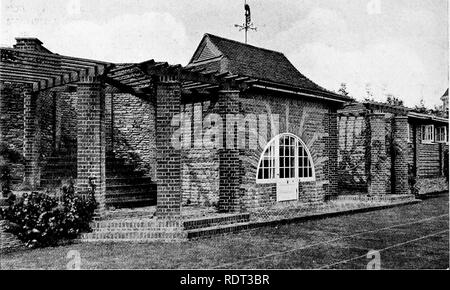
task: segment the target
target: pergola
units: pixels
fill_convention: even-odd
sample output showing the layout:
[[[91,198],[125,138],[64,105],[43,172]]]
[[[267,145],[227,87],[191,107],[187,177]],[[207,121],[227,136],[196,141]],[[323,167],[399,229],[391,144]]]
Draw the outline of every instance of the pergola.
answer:
[[[40,52],[28,51],[11,48],[0,48],[0,81],[28,84],[32,86],[32,90],[36,92],[55,87],[77,82],[86,77],[94,77],[102,75],[115,64],[110,63],[85,59]]]
[[[237,100],[240,92],[252,87],[296,96],[326,99],[336,102],[343,102],[335,94],[324,92],[315,92],[307,89],[282,85],[232,73],[193,67],[183,67],[153,60],[137,63],[116,64],[107,62],[64,56],[57,54],[9,48],[0,48],[0,82],[10,82],[24,85],[24,130],[23,142],[25,165],[24,184],[29,184],[32,189],[38,182],[38,152],[36,144],[36,97],[39,92],[61,86],[73,84],[77,84],[77,190],[84,191],[94,185],[97,202],[101,205],[99,211],[103,212],[105,201],[105,115],[102,83],[106,83],[124,92],[147,98],[152,95],[156,101],[156,161],[158,185],[157,196],[157,213],[162,216],[180,215],[180,198],[181,194],[180,167],[181,154],[179,149],[171,148],[171,140],[176,129],[172,125],[171,121],[180,112],[182,91],[216,91],[221,104],[219,114],[225,119],[227,114],[239,114]],[[218,153],[227,160],[219,169],[231,176],[238,176],[239,172],[236,161],[239,157],[239,151],[224,149]],[[238,181],[220,178],[220,195],[232,202],[223,206],[224,211],[233,210],[236,193],[232,186]]]
[[[104,205],[105,191],[105,160],[104,115],[104,98],[101,97],[103,88],[102,83],[106,83],[122,91],[143,97],[154,96],[156,100],[157,117],[165,121],[158,123],[157,136],[159,166],[178,166],[170,163],[165,153],[172,150],[168,144],[171,137],[167,127],[171,127],[170,120],[173,116],[173,112],[164,112],[164,105],[171,102],[167,92],[172,91],[178,92],[174,99],[175,107],[180,107],[179,102],[181,91],[191,90],[216,90],[220,88],[247,88],[257,80],[251,78],[214,71],[207,71],[203,69],[185,68],[180,65],[170,65],[166,62],[157,62],[153,60],[135,64],[117,64],[38,51],[25,50],[14,48],[0,48],[0,82],[7,82],[23,85],[24,111],[24,121],[23,154],[25,163],[24,184],[32,189],[39,186],[38,167],[38,152],[36,134],[36,100],[39,93],[47,90],[72,84],[77,86],[77,120],[78,124],[77,135],[77,190],[86,191],[90,186],[95,185],[97,200],[100,204],[100,211]],[[164,187],[160,186],[158,192],[164,192]],[[157,86],[164,88],[159,90],[154,90]],[[164,198],[157,198],[164,203]]]

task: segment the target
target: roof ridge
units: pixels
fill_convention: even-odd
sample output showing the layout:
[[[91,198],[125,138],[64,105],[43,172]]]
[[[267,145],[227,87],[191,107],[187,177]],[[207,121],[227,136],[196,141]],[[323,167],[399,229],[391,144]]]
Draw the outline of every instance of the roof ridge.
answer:
[[[255,46],[256,45],[246,44],[246,43],[231,39],[226,38],[209,33],[205,33],[205,36],[210,36],[224,40],[232,42],[243,45],[251,47],[258,49],[263,50],[280,54],[286,57],[284,54],[284,53],[274,50],[261,47]]]

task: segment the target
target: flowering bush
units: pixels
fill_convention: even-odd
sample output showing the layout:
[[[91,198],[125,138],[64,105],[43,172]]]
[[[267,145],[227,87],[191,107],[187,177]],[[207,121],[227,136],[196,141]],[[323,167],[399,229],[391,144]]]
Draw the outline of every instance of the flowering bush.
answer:
[[[46,193],[36,192],[27,193],[18,199],[10,206],[0,210],[0,218],[9,221],[6,230],[14,234],[29,247],[40,247],[57,245],[59,241],[63,240],[76,238],[79,233],[90,230],[89,224],[94,214],[94,211],[97,205],[92,192],[83,197],[75,195],[73,185],[68,187],[64,187],[62,191],[62,195],[60,199],[47,195]]]
[[[11,148],[4,142],[0,142],[0,190],[3,197],[7,198],[11,198],[12,174],[12,164],[15,163],[21,162],[22,160],[21,154],[17,151]]]

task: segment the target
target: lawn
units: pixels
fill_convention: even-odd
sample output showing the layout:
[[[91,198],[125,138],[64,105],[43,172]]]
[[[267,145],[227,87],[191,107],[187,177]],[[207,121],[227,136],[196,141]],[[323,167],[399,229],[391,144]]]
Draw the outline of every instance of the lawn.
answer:
[[[369,260],[366,256],[369,250],[387,249],[380,252],[381,267],[390,269],[417,268],[449,268],[448,209],[448,195],[426,200],[421,203],[397,207],[383,210],[272,227],[266,227],[230,235],[177,243],[81,243],[51,248],[33,249],[4,254],[0,258],[0,269],[65,269],[71,258],[67,257],[69,251],[76,250],[81,255],[81,269],[187,269],[200,268],[204,269],[217,268],[292,268],[301,269],[320,268],[328,265],[332,268],[365,269]],[[345,263],[339,261],[351,260]]]

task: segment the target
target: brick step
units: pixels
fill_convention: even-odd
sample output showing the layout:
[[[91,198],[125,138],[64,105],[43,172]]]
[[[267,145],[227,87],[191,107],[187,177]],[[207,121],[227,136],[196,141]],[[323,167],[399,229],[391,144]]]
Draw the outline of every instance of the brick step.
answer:
[[[58,187],[58,188],[62,186],[62,179],[68,179],[71,177],[62,177],[60,176],[59,178],[51,179],[41,179],[40,183],[40,187],[41,189],[50,188],[54,188]]]
[[[138,193],[134,192],[126,195],[109,195],[105,196],[106,200],[106,203],[121,203],[130,202],[145,201],[154,202],[156,205],[156,194],[148,194]]]
[[[189,239],[193,239],[202,238],[231,233],[247,230],[251,228],[251,223],[249,222],[242,222],[240,223],[239,223],[224,225],[213,226],[204,228],[200,228],[196,229],[186,230],[188,240]]]
[[[156,197],[156,186],[152,185],[144,184],[140,185],[136,185],[116,186],[111,186],[106,188],[106,196],[114,197],[115,196],[123,196],[144,195],[150,195],[154,194]]]
[[[112,185],[107,183],[106,186],[106,191],[109,192],[124,191],[128,191],[134,189],[151,189],[156,190],[156,184],[152,183],[142,183],[130,184]]]
[[[131,188],[127,190],[121,190],[111,191],[107,190],[105,194],[106,198],[114,198],[119,197],[128,198],[128,197],[132,198],[136,196],[156,196],[156,190],[153,188],[148,188],[143,187],[141,188]]]
[[[46,166],[51,166],[49,167],[55,166],[57,167],[63,165],[68,165],[73,167],[74,166],[76,167],[77,162],[76,158],[75,160],[52,160],[46,159],[45,162]]]
[[[156,192],[155,194],[144,192],[128,192],[130,193],[118,194],[106,194],[105,197],[107,199],[106,202],[117,202],[122,201],[122,202],[126,201],[143,200],[152,200],[156,199]]]
[[[147,176],[148,172],[142,171],[132,171],[114,172],[107,169],[106,170],[106,178],[109,179],[121,179],[140,178],[147,178]]]
[[[154,181],[149,177],[111,177],[107,176],[106,179],[106,186],[108,186],[129,185],[150,184],[155,185]]]
[[[112,232],[95,232],[82,234],[80,240],[83,242],[91,242],[126,241],[149,242],[159,240],[186,240],[186,232],[155,231],[151,230],[149,231],[134,231]]]
[[[142,218],[142,219],[107,220],[94,221],[90,224],[93,232],[102,232],[107,231],[111,232],[130,231],[147,231],[151,229],[155,228],[155,221],[151,219]]]
[[[185,230],[192,230],[196,229],[213,227],[218,226],[223,226],[233,224],[248,222],[250,221],[250,213],[244,213],[242,214],[235,214],[223,216],[204,218],[195,219],[184,221],[183,225]]]
[[[45,160],[50,161],[58,161],[75,162],[77,161],[77,156],[69,157],[71,156],[48,156],[50,157],[46,157]]]
[[[75,172],[69,173],[71,172],[54,172],[50,173],[48,172],[44,172],[41,176],[41,181],[42,179],[47,180],[49,180],[65,178],[69,178],[71,177],[75,179],[77,175],[77,173]]]
[[[153,217],[156,211],[156,206],[151,206],[146,208],[142,208],[138,210],[127,210],[121,211],[123,210],[113,211],[107,211],[103,217],[100,221],[103,222],[112,222],[121,221],[128,220],[126,221],[134,220],[138,220],[140,221],[148,219]]]
[[[125,197],[130,196],[130,197],[138,195],[141,196],[152,195],[156,196],[156,192],[157,192],[155,187],[147,186],[134,186],[136,187],[131,187],[123,189],[119,189],[112,190],[107,188],[105,194],[106,197],[116,197],[123,196]]]
[[[106,160],[105,163],[106,166],[113,170],[118,170],[125,169],[132,170],[136,168],[135,165],[123,162],[124,161],[114,161]]]
[[[147,197],[137,196],[139,197],[132,198],[128,197],[124,198],[113,198],[107,197],[105,202],[107,207],[108,206],[112,206],[116,208],[127,208],[140,207],[151,206],[156,205],[156,196],[154,197]]]

